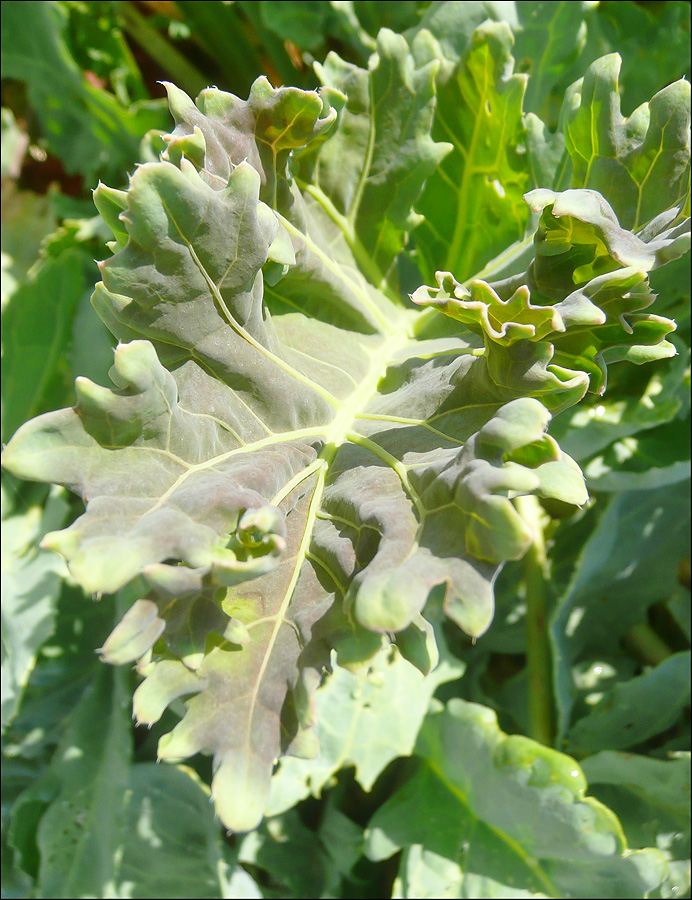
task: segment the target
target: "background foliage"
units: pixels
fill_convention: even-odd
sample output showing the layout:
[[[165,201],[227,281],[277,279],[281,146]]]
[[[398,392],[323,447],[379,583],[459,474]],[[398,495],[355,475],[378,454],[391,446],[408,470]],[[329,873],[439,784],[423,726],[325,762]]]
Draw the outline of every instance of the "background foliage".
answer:
[[[555,417],[550,431],[583,468],[593,501],[582,511],[547,500],[547,579],[544,583],[554,719],[548,734],[536,735],[530,706],[537,685],[527,662],[526,592],[533,589],[536,558],[506,565],[496,587],[497,610],[492,629],[475,644],[439,622],[441,664],[428,678],[385,647],[362,669],[339,665],[317,693],[321,754],[317,762],[286,758],[277,770],[264,824],[246,834],[225,836],[209,804],[210,763],[202,756],[185,765],[155,765],[157,739],[177,722],[171,710],[151,730],[131,725],[131,695],[140,678],[126,667],[105,667],[94,655],[137,595],[126,590],[93,603],[70,579],[59,556],[37,547],[41,537],[73,520],[81,505],[68,492],[20,482],[2,473],[2,551],[3,897],[330,897],[689,896],[689,327],[689,281],[683,259],[652,273],[657,313],[677,320],[676,357],[642,366],[611,365],[607,392]],[[2,441],[35,414],[75,403],[75,376],[107,384],[113,344],[89,300],[111,234],[90,200],[98,178],[120,188],[138,161],[154,159],[171,121],[158,79],[171,80],[193,96],[209,83],[244,97],[262,72],[276,85],[317,86],[312,64],[332,50],[354,65],[366,66],[382,26],[414,39],[423,17],[453,65],[464,65],[463,38],[489,18],[510,25],[517,71],[531,73],[524,108],[555,129],[565,90],[605,53],[621,53],[621,101],[626,114],[689,70],[689,3],[478,3],[262,2],[48,2],[3,4],[2,187]],[[501,218],[482,240],[464,232],[470,218],[440,242],[447,182],[462,184],[468,208],[493,187],[464,178],[458,153],[452,152],[431,178],[419,208],[433,228],[417,230],[399,274],[404,288],[432,282],[435,268],[449,268],[462,280],[523,234],[525,223]],[[459,103],[451,90],[441,91],[434,139],[450,140],[444,130],[445,106]],[[500,24],[493,47],[497,66],[511,50]],[[512,124],[512,91],[506,91],[504,124]],[[362,217],[361,234],[378,226]]]

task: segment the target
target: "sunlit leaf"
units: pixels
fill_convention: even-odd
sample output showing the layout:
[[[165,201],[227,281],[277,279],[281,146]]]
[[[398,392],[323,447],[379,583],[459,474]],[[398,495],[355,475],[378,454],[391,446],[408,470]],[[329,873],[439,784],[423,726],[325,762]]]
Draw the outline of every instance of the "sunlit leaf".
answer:
[[[447,708],[429,717],[418,743],[419,766],[413,776],[383,806],[371,820],[366,848],[371,858],[383,860],[405,846],[420,857],[431,853],[425,863],[436,875],[438,896],[458,896],[455,891],[479,890],[478,896],[576,896],[587,882],[590,893],[635,898],[659,886],[668,870],[662,853],[651,849],[628,854],[620,824],[612,812],[586,794],[586,781],[576,761],[519,735],[505,735],[498,727],[494,713],[483,707],[453,699]],[[403,859],[402,880],[404,888],[411,883],[408,857]],[[419,897],[416,888],[399,896]]]
[[[441,6],[434,3],[407,39],[383,28],[367,69],[330,55],[320,71],[319,93],[254,81],[247,101],[210,87],[194,102],[173,84],[167,87],[175,124],[158,159],[137,168],[125,192],[99,186],[94,199],[115,237],[92,302],[118,341],[109,389],[79,377],[76,406],[25,423],[4,451],[3,464],[19,477],[63,484],[82,497],[87,509],[68,529],[47,535],[43,544],[65,556],[72,576],[88,592],[114,592],[130,584],[136,601],[100,648],[109,663],[137,663],[136,719],[147,726],[162,720],[158,756],[173,763],[202,752],[212,756],[211,798],[226,829],[252,832],[272,802],[275,812],[322,790],[339,767],[351,764],[366,791],[392,759],[410,752],[435,688],[461,671],[448,660],[438,665],[429,598],[436,587],[445,616],[475,640],[494,618],[493,584],[504,562],[522,558],[535,535],[512,501],[527,494],[576,508],[588,500],[580,469],[547,432],[552,415],[605,388],[608,366],[626,359],[639,364],[673,356],[672,321],[650,313],[649,272],[682,256],[689,243],[682,181],[690,156],[683,142],[686,89],[678,82],[628,124],[614,114],[594,132],[598,139],[626,131],[629,150],[615,155],[619,172],[639,178],[638,200],[615,196],[601,176],[599,148],[584,151],[594,166],[582,173],[578,161],[593,82],[617,112],[616,87],[607,58],[571,90],[562,125],[572,183],[568,191],[554,173],[563,145],[521,106],[527,76],[513,74],[511,23],[475,21],[475,16],[502,18],[499,4],[472,4],[460,24],[454,53],[427,28]],[[468,766],[492,768],[489,746],[520,747],[521,766],[539,759],[556,778],[555,817],[565,807],[580,820],[553,836],[556,852],[532,847],[512,861],[507,879],[488,867],[472,874],[512,888],[514,872],[532,892],[575,892],[576,868],[552,862],[576,842],[588,863],[597,895],[612,875],[626,897],[654,887],[665,860],[650,852],[627,858],[613,817],[572,790],[567,758],[499,735],[485,712],[475,712],[467,728],[484,734]],[[413,228],[418,254],[433,287],[417,288],[411,305],[398,288],[408,236]],[[510,808],[504,776],[488,769],[503,816]],[[560,623],[582,589],[577,577],[557,613]],[[535,821],[544,797],[531,794],[525,802]],[[281,762],[271,801],[271,772],[285,753],[301,759]],[[672,148],[656,158],[650,147],[670,138]],[[590,838],[579,815],[594,819]],[[183,714],[171,729],[169,708]],[[431,224],[434,240],[418,239]],[[661,124],[664,107],[674,125]]]

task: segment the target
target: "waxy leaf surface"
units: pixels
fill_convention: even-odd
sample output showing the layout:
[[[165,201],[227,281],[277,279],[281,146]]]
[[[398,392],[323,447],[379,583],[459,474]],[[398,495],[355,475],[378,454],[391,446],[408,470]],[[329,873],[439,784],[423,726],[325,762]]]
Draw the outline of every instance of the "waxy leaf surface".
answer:
[[[405,39],[382,29],[367,70],[330,56],[320,72],[325,85],[319,93],[254,82],[247,101],[209,88],[194,102],[175,86],[167,86],[175,125],[159,161],[139,166],[125,192],[99,186],[95,202],[115,236],[92,302],[117,339],[111,389],[78,378],[76,407],[40,417],[20,428],[2,456],[5,466],[21,477],[64,484],[83,498],[87,510],[68,529],[48,535],[44,545],[61,552],[78,582],[89,592],[113,592],[133,582],[141,596],[100,649],[106,662],[136,662],[143,679],[133,702],[138,721],[151,725],[182,698],[185,715],[159,743],[159,758],[178,761],[201,751],[213,756],[212,798],[227,829],[253,830],[267,806],[273,764],[285,752],[304,757],[316,754],[314,693],[323,678],[348,681],[347,670],[330,672],[330,650],[363,663],[380,652],[435,680],[425,603],[439,585],[446,615],[473,638],[485,633],[493,617],[493,582],[505,561],[522,557],[533,537],[511,500],[527,493],[580,507],[588,498],[579,468],[546,433],[552,414],[605,387],[607,364],[624,358],[642,362],[671,355],[671,321],[649,315],[648,271],[685,252],[685,226],[679,209],[657,208],[645,234],[634,235],[595,190],[556,191],[538,180],[518,146],[526,131],[521,104],[526,77],[513,75],[507,23],[479,27],[448,88],[462,95],[461,127],[470,157],[464,169],[433,121],[439,52],[431,34],[419,30],[411,53]],[[413,308],[399,293],[396,261],[423,212],[434,224],[437,204],[425,183],[444,156],[458,167],[446,177],[461,186],[449,247],[427,249],[431,275],[444,262],[453,274],[437,274],[438,288],[419,288]],[[324,755],[328,772],[349,759],[367,787],[396,750],[374,747],[370,762],[349,751]],[[478,270],[522,237],[524,254],[489,266],[508,278],[487,284]],[[488,107],[507,134],[485,134]],[[421,688],[420,718],[435,686]],[[490,216],[489,190],[498,200]]]

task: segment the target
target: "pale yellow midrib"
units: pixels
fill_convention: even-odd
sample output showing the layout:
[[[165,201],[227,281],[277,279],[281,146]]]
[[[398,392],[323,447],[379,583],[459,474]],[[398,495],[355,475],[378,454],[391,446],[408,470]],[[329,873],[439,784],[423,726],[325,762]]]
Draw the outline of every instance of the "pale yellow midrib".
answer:
[[[293,570],[289,583],[275,617],[274,626],[266,646],[250,699],[246,730],[246,752],[251,753],[252,727],[257,699],[277,639],[288,609],[312,540],[312,534],[325,486],[327,471],[339,447],[346,442],[359,413],[377,393],[377,388],[389,365],[393,354],[410,340],[409,324],[412,318],[402,315],[400,321],[400,330],[384,343],[377,354],[381,361],[379,366],[373,364],[368,374],[334,419],[330,428],[325,431],[326,442],[316,462],[322,462],[321,466],[313,464],[317,477],[306,520],[300,545],[296,554]]]

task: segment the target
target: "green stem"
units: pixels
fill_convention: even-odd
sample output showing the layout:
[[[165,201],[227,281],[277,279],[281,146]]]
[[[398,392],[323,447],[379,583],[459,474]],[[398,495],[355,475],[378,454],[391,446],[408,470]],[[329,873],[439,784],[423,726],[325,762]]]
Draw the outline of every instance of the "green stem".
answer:
[[[662,638],[646,623],[640,623],[631,627],[625,635],[623,641],[625,647],[647,665],[657,665],[670,656],[672,651]]]
[[[126,31],[142,48],[150,57],[167,71],[178,86],[194,97],[209,85],[206,78],[157,30],[149,22],[130,2],[120,3],[119,10]]]
[[[527,610],[526,617],[528,694],[530,737],[547,746],[553,746],[555,733],[552,696],[551,656],[547,625],[548,605],[546,571],[547,561],[543,523],[545,514],[534,496],[518,497],[514,502],[520,514],[529,527],[533,536],[533,542],[526,554],[523,563],[527,595]]]

